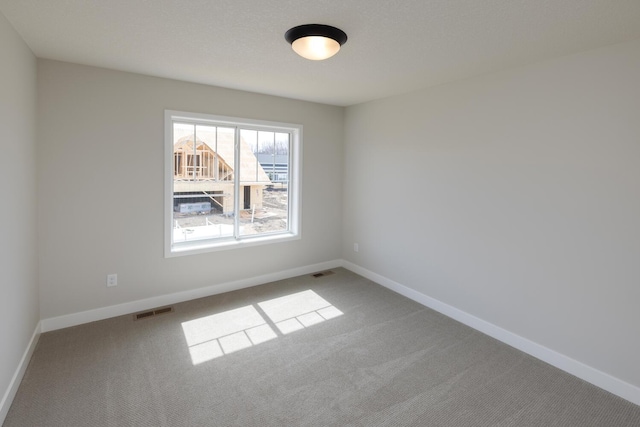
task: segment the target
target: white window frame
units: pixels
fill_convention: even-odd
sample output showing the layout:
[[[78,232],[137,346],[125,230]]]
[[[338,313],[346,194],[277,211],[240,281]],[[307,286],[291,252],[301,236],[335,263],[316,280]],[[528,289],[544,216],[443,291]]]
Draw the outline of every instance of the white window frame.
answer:
[[[165,132],[164,187],[165,197],[164,208],[165,212],[164,231],[164,257],[171,257],[253,246],[301,239],[301,216],[302,204],[301,195],[302,173],[301,169],[302,153],[302,125],[196,113],[169,110],[165,110]],[[288,186],[289,214],[288,222],[289,230],[281,232],[262,235],[252,235],[231,237],[227,239],[210,239],[173,245],[172,241],[174,184],[173,168],[174,156],[173,125],[174,121],[189,123],[264,131],[289,132],[291,136],[290,147],[289,182]],[[236,194],[239,190],[239,175],[234,176]],[[239,198],[235,196],[236,204]],[[237,208],[235,213],[237,218]]]

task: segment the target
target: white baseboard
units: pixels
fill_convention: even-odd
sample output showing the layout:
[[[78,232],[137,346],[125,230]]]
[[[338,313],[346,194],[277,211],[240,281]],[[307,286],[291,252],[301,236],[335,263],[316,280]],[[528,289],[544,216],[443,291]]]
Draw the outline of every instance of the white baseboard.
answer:
[[[250,287],[274,281],[281,280],[312,273],[327,269],[340,267],[343,260],[334,260],[263,275],[186,291],[153,297],[95,309],[41,320],[42,332],[46,332],[87,323],[146,310],[153,308],[182,302]]]
[[[3,424],[26,370],[36,346],[41,332],[41,323],[39,322],[36,327],[14,374],[0,402],[0,425]]]
[[[511,346],[579,378],[635,404],[640,406],[640,388],[619,379],[527,339],[426,295],[348,261],[343,260],[342,266],[347,269],[417,302]]]

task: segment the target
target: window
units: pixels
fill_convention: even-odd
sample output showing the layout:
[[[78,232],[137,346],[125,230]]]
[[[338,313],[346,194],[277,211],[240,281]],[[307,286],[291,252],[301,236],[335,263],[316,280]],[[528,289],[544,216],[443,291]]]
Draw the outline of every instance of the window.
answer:
[[[280,241],[300,238],[300,166],[302,126],[173,111],[165,111],[165,256],[170,256]]]

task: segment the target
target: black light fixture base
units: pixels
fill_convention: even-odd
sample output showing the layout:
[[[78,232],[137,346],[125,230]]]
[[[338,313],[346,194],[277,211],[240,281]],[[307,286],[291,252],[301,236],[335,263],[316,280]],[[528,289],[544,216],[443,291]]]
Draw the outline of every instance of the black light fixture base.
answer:
[[[318,36],[330,38],[336,41],[342,46],[347,40],[347,36],[345,32],[337,28],[328,25],[318,24],[307,24],[294,27],[288,30],[285,34],[285,38],[287,42],[292,43],[299,38],[313,36]]]

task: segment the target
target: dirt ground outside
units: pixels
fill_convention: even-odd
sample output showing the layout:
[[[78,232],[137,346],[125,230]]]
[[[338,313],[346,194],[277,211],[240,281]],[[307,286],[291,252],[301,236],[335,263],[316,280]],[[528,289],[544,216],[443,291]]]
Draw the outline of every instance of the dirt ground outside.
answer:
[[[287,186],[275,188],[273,187],[263,189],[263,206],[254,212],[251,210],[242,210],[240,213],[240,224],[243,229],[243,235],[248,235],[269,232],[283,231],[287,229],[288,209],[288,195]],[[174,219],[181,228],[197,227],[215,224],[233,225],[234,220],[232,215],[225,215],[217,211],[213,210],[209,213],[182,213],[174,212]]]

